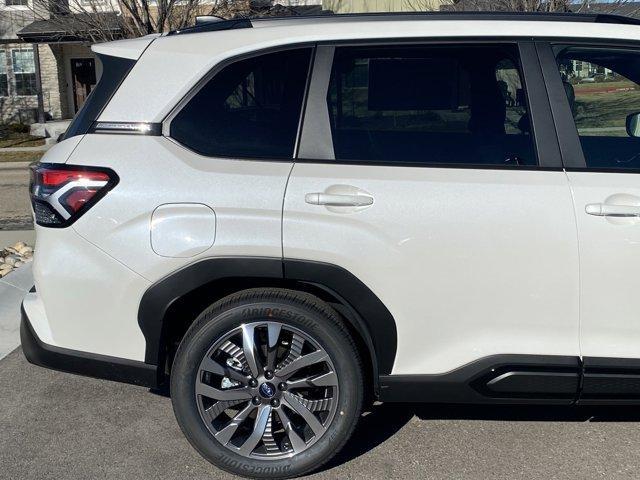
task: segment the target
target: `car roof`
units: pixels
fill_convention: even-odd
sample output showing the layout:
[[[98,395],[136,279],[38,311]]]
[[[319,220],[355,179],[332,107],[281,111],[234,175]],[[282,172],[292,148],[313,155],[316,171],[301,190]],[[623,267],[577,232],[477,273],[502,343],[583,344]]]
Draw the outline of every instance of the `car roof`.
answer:
[[[324,43],[359,44],[371,42],[449,40],[474,42],[485,38],[493,40],[531,39],[540,38],[547,39],[619,42],[634,41],[640,43],[640,26],[624,18],[616,23],[620,19],[602,15],[540,14],[467,14],[435,13],[428,14],[334,15],[323,17],[297,17],[282,19],[242,19],[213,22],[155,38],[144,51],[137,63],[101,114],[99,121],[110,121],[161,122],[181,99],[216,66],[231,59],[281,48],[290,48]],[[121,50],[127,46],[106,44],[98,49],[105,54],[117,46]]]
[[[331,14],[307,16],[241,18],[226,20],[214,16],[202,17],[202,22],[192,27],[171,31],[169,35],[198,33],[246,28],[303,26],[321,24],[382,22],[387,21],[494,21],[520,21],[586,23],[628,25],[640,25],[640,20],[631,17],[609,14],[542,12],[488,12],[438,11],[436,12],[390,12],[341,14],[337,15]]]

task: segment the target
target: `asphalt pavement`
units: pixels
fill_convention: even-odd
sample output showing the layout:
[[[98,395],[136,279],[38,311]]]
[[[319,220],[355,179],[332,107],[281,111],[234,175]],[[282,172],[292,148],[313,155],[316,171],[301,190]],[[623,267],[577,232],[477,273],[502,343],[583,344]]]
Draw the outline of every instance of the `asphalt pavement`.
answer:
[[[445,407],[422,405],[378,405],[362,418],[356,433],[340,456],[311,479],[636,479],[640,477],[640,408],[607,408],[591,409],[536,407]],[[223,479],[234,478],[210,465],[194,451],[183,437],[174,419],[169,398],[155,394],[143,388],[54,372],[28,364],[19,348],[0,362],[0,479]]]

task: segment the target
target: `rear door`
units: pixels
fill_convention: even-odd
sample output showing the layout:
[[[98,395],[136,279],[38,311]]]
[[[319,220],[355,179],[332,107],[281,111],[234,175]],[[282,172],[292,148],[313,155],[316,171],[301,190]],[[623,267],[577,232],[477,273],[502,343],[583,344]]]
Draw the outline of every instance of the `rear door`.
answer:
[[[551,94],[555,96],[554,110],[575,207],[579,238],[581,282],[580,316],[581,350],[585,367],[585,375],[582,399],[640,399],[640,393],[640,312],[637,301],[640,284],[640,144],[638,125],[640,109],[640,47],[621,44],[617,45],[579,41],[553,45],[542,44],[538,46]]]
[[[487,42],[482,44],[463,43],[406,45],[321,46],[317,50],[298,156],[288,184],[284,206],[283,241],[285,258],[318,260],[343,267],[364,282],[389,309],[397,325],[397,352],[392,370],[382,374],[430,374],[447,372],[485,357],[502,354],[578,356],[578,263],[575,219],[567,179],[562,168],[546,92],[533,44]]]

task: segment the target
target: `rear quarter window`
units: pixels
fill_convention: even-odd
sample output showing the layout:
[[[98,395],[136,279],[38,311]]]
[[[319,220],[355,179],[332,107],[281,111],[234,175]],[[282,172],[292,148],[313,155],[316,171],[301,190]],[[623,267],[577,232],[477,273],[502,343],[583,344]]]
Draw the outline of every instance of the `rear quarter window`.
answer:
[[[243,158],[292,158],[294,151],[312,48],[301,48],[262,55],[238,61],[223,68],[197,92],[171,121],[170,136],[185,146],[202,155]]]

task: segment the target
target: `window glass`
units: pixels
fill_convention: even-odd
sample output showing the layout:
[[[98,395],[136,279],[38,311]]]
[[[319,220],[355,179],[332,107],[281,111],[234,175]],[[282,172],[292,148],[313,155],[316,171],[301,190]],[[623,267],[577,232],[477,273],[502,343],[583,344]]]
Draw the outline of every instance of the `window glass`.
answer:
[[[8,96],[8,80],[6,64],[6,54],[5,50],[0,50],[0,96]]]
[[[34,57],[33,49],[29,48],[30,49],[20,49],[12,50],[12,62],[16,88],[16,94],[21,96],[36,95],[37,91],[36,86],[36,81]]]
[[[628,50],[576,47],[559,47],[557,59],[560,71],[579,134],[587,166],[591,168],[624,169],[640,169],[640,130],[627,129],[627,120],[632,121],[635,115],[640,126],[640,53]]]
[[[225,68],[213,77],[189,102],[171,122],[171,136],[200,154],[213,156],[271,158],[292,158],[293,154],[310,60],[311,49],[296,49],[264,55],[236,62]]]
[[[335,159],[436,164],[527,166],[537,165],[516,46],[507,45],[489,46],[435,46],[364,48],[337,48],[327,101],[331,120]]]
[[[28,0],[5,0],[5,5],[8,6],[28,6]]]

